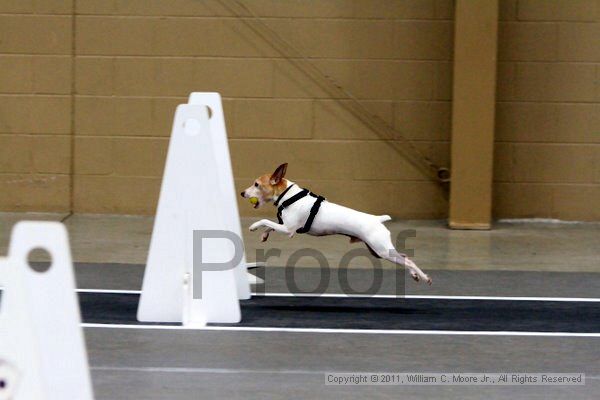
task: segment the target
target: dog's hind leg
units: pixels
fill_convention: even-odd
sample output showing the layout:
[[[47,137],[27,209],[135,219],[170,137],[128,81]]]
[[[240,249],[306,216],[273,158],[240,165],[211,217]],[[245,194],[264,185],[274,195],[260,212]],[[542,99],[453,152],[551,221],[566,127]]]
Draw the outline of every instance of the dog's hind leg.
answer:
[[[418,281],[423,280],[430,285],[432,284],[432,279],[419,268],[414,262],[404,255],[399,253],[398,251],[392,248],[389,252],[389,256],[387,259],[400,265],[404,265],[407,269],[408,268],[414,280],[418,282]]]
[[[367,248],[373,257],[374,256],[376,258],[383,258],[378,254],[377,254],[369,244],[365,243],[365,244]]]
[[[357,237],[353,236],[349,236],[350,240],[348,241],[351,243],[356,243],[363,242],[363,240]],[[369,251],[373,257],[378,258],[382,258],[366,243],[365,244],[366,246]]]
[[[432,281],[430,277],[426,274],[411,260],[405,255],[400,253],[394,248],[388,232],[378,232],[372,240],[365,241],[369,248],[380,257],[402,266],[406,267],[409,271],[413,279],[418,282],[418,281],[422,280],[431,285]]]

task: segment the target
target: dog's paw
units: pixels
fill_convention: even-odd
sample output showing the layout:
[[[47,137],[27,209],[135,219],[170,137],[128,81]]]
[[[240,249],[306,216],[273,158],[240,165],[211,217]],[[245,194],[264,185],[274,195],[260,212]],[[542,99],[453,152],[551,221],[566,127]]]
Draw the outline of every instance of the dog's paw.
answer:
[[[432,284],[432,280],[431,278],[427,276],[426,282],[431,286]]]
[[[264,232],[261,236],[261,242],[266,242],[269,236],[269,233],[268,232]]]
[[[261,226],[260,222],[255,222],[257,223],[252,224],[249,228],[250,231],[255,231]]]
[[[412,272],[410,273],[412,278],[417,282],[421,281],[420,280],[419,276],[416,272]]]

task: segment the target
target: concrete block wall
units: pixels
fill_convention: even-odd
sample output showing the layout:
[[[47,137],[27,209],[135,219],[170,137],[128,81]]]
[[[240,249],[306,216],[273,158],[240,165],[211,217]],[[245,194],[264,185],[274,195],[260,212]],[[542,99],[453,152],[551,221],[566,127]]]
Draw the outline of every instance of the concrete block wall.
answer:
[[[216,1],[99,2],[78,0],[76,25],[75,168],[74,205],[76,212],[154,213],[174,107],[191,91],[218,91],[223,95],[237,189],[248,187],[256,176],[273,170],[280,162],[289,162],[289,177],[336,201],[373,212],[390,212],[398,215],[427,218],[444,216],[446,207],[441,189],[428,181],[378,140],[377,136],[342,111],[327,95]],[[401,127],[410,120],[421,148],[440,162],[447,162],[452,11],[451,2],[429,1],[392,2],[351,0],[294,2],[253,0],[245,2],[276,32],[312,57],[322,70],[333,75],[389,122]],[[239,207],[243,215],[257,215],[246,202]],[[272,214],[272,209],[265,208],[262,214]],[[438,117],[438,109],[447,114]],[[419,114],[421,122],[413,120]]]
[[[600,220],[600,0],[502,0],[499,37],[499,57],[495,157],[494,211],[497,217],[547,217],[571,220]]]
[[[0,5],[0,210],[20,210],[63,211],[69,209],[70,195],[72,96],[72,28],[73,18],[71,2],[58,0],[44,1],[11,1],[1,0]]]
[[[0,0],[0,209],[145,214],[154,213],[174,110],[191,91],[220,91],[223,97],[237,188],[247,187],[255,176],[270,171],[281,162],[289,162],[289,177],[334,201],[375,213],[386,213],[405,218],[444,218],[448,207],[445,194],[387,146],[215,0],[22,0]],[[553,216],[572,219],[597,219],[599,171],[598,151],[598,55],[597,42],[598,0],[501,0],[502,18],[500,38],[495,199],[495,216]],[[427,155],[441,165],[449,164],[453,21],[453,0],[308,0],[304,1],[245,0],[267,24],[363,101],[365,105],[406,135]],[[242,215],[257,215],[247,203],[239,204]]]
[[[17,39],[6,41],[2,52],[32,53],[36,48],[49,50],[50,33],[55,36],[54,46],[66,64],[65,85],[48,89],[64,109],[51,111],[42,103],[35,109],[53,124],[41,124],[45,134],[62,138],[63,169],[42,171],[67,174],[73,162],[72,188],[66,175],[54,203],[25,191],[14,182],[7,186],[14,198],[4,198],[2,209],[67,210],[71,205],[75,212],[152,214],[155,209],[174,109],[192,91],[218,91],[223,95],[236,183],[241,188],[249,185],[256,176],[273,170],[280,162],[289,162],[289,177],[335,201],[372,212],[389,213],[406,217],[443,218],[447,207],[442,190],[424,177],[295,68],[216,1],[110,1],[83,0],[56,2],[56,8],[41,7],[34,0],[28,9],[16,2],[4,3],[0,11],[16,22],[5,30],[17,33],[23,20],[61,22],[61,37],[50,27],[20,46]],[[451,0],[385,1],[348,0],[292,2],[273,0],[250,0],[245,3],[266,20],[269,26],[315,61],[321,69],[334,76],[371,109],[415,140],[422,151],[444,165],[448,163],[448,149],[453,10]],[[10,163],[0,169],[4,176],[7,172],[36,173],[33,165],[23,165],[24,159],[39,160],[31,146],[21,141],[37,132],[23,127],[16,137],[4,135]],[[21,75],[4,79],[0,92],[15,90],[37,95],[37,81]],[[39,66],[45,83],[53,82],[58,68]],[[12,113],[11,96],[3,109],[21,124],[28,116]],[[244,215],[256,214],[245,202],[239,207]],[[38,145],[51,160],[55,149]],[[69,134],[73,137],[73,159],[69,160]],[[13,59],[9,60],[17,74],[25,74]],[[35,205],[25,200],[34,198]]]

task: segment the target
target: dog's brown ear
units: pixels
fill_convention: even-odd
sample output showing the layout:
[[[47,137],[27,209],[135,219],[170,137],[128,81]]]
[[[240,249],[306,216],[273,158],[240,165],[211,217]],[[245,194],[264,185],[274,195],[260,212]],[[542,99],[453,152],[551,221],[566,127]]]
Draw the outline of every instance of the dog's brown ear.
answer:
[[[284,177],[287,169],[287,163],[284,163],[277,167],[277,168],[271,176],[270,179],[270,183],[271,185],[275,185],[279,184]]]

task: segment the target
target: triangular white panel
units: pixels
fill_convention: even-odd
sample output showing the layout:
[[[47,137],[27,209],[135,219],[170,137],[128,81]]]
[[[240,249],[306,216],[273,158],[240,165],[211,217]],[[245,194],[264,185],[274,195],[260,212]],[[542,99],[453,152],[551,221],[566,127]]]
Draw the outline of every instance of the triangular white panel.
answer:
[[[153,322],[183,322],[189,325],[201,326],[209,322],[239,322],[241,318],[234,269],[219,271],[206,271],[202,273],[202,299],[193,299],[193,235],[195,230],[226,230],[226,222],[232,219],[231,212],[237,217],[237,211],[223,206],[226,201],[224,188],[234,183],[220,169],[219,158],[227,156],[216,152],[215,137],[209,129],[207,106],[185,104],[178,106],[174,121],[164,173],[138,311],[138,320]],[[224,239],[220,239],[204,246],[203,260],[207,262],[221,262],[233,259],[233,245]]]
[[[62,224],[55,222],[19,222],[13,229],[8,258],[0,258],[0,285],[4,286],[0,306],[0,380],[5,380],[0,392],[0,398],[19,400],[56,400],[75,399],[88,400],[93,398],[84,339],[80,324],[80,312],[75,290],[75,283],[67,232]],[[38,248],[44,249],[50,254],[52,261],[47,271],[39,272],[31,268],[28,262],[29,251]]]
[[[219,93],[211,92],[192,92],[189,97],[188,104],[209,106],[210,112],[209,126],[213,141],[214,151],[217,156],[216,160],[221,179],[219,181],[222,200],[221,206],[230,211],[224,214],[223,225],[222,229],[235,233],[238,237],[242,238],[241,226],[236,198],[237,194],[235,188],[229,149],[224,115],[221,97]],[[241,260],[235,271],[239,299],[249,299],[251,295],[249,283],[249,279],[257,279],[253,275],[249,277],[247,274],[247,264],[244,254]]]

